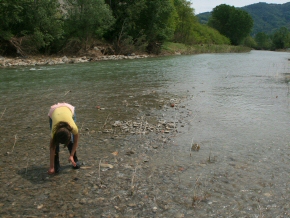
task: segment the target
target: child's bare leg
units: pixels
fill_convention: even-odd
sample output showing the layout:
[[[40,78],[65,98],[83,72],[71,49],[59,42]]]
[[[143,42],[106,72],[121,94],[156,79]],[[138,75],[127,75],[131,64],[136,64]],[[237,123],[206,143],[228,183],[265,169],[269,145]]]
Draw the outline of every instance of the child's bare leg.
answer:
[[[55,153],[55,149],[52,145],[52,143],[50,143],[50,166],[48,172],[50,174],[54,174],[55,172],[54,165]]]

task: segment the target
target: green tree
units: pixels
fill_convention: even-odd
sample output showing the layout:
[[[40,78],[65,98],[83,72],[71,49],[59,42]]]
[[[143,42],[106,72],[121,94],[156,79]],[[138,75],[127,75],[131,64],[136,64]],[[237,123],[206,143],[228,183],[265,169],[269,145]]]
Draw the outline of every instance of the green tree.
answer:
[[[0,0],[0,40],[9,40],[14,36],[13,32],[14,26],[21,22],[22,20],[21,13],[23,9],[22,5],[21,7],[21,2],[17,0]]]
[[[66,38],[70,39],[75,38],[79,41],[84,42],[93,38],[101,39],[106,32],[112,25],[114,22],[114,18],[110,9],[108,5],[102,0],[67,0],[67,4],[65,10],[66,17],[65,22],[65,30]]]
[[[162,43],[166,40],[170,40],[173,38],[175,29],[176,13],[173,0],[140,0],[136,1],[128,0],[119,0],[113,1],[107,0],[106,2],[111,8],[116,19],[116,23],[113,30],[106,34],[106,38],[111,40],[114,42],[116,50],[120,53],[129,52],[123,47],[145,46],[148,52],[158,53]]]
[[[141,14],[146,8],[146,0],[130,1],[132,0],[107,0],[106,3],[110,6],[116,21],[111,30],[105,34],[105,38],[113,43],[115,52],[118,54],[122,53],[127,54],[131,53],[137,50],[145,51],[148,44],[146,40],[145,30],[139,27],[139,23]]]
[[[256,48],[259,49],[266,50],[270,50],[272,46],[272,41],[269,36],[268,34],[267,36],[267,34],[263,32],[260,32],[256,34],[255,39],[255,40],[257,44]]]
[[[61,38],[63,33],[61,15],[59,8],[59,4],[57,0],[0,0],[0,18],[1,22],[0,33],[0,37],[2,52],[4,52],[8,49],[11,49],[11,45],[19,53],[23,55],[27,53],[33,53],[41,51],[49,51],[53,43]],[[6,50],[2,48],[6,46]]]
[[[254,38],[250,36],[247,36],[244,40],[243,45],[251,48],[256,48],[257,46],[257,44]]]
[[[194,9],[189,6],[191,6],[191,2],[184,0],[174,0],[174,5],[176,9],[177,15],[178,15],[176,28],[175,33],[175,41],[187,44],[191,44],[193,41],[192,37],[192,33],[194,30],[194,25],[198,23],[197,17],[195,17],[194,13]]]
[[[50,51],[55,45],[55,43],[63,37],[63,22],[62,15],[60,9],[58,0],[31,0],[23,3],[23,22],[19,23],[20,27],[18,29],[23,28],[19,33],[25,37],[24,46],[32,52],[36,52],[41,51],[41,52],[50,53]]]
[[[161,45],[164,41],[173,39],[176,23],[175,24],[177,14],[174,7],[173,0],[146,0],[146,8],[142,11],[140,15],[140,19],[138,25],[140,29],[144,30],[144,34],[146,35],[146,39],[148,43],[148,47],[147,48],[149,52],[157,53],[160,51]]]
[[[208,26],[199,23],[197,18],[194,14],[194,10],[191,6],[191,2],[184,0],[175,0],[174,3],[178,17],[177,18],[177,23],[175,33],[174,41],[190,45],[195,44],[205,44],[203,43],[212,44],[230,44],[229,39],[222,35],[216,30]]]
[[[230,44],[230,40],[226,37],[225,36],[220,34],[217,30],[206,25],[197,24],[196,26],[195,24],[194,30],[192,33],[194,37],[193,40],[194,40],[194,44],[222,44],[226,45]]]
[[[209,21],[208,25],[216,29],[222,34],[229,38],[230,39],[232,44],[234,45],[238,45],[242,43],[243,39],[245,39],[250,33],[253,26],[253,20],[251,16],[246,12],[242,10],[238,9],[235,8],[235,7],[224,4],[223,4],[214,8],[212,12],[212,15]]]
[[[282,27],[274,33],[273,38],[273,44],[276,49],[282,49],[289,48],[290,46],[290,32],[286,27]]]

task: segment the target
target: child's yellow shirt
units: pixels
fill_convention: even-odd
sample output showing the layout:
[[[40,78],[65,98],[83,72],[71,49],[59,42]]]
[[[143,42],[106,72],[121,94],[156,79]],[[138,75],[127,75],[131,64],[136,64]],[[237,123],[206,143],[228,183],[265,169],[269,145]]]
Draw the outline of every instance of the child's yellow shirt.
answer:
[[[52,127],[51,136],[52,138],[54,134],[53,130],[56,124],[62,121],[63,122],[67,122],[72,128],[72,132],[74,135],[78,134],[78,128],[73,119],[73,115],[71,110],[67,107],[63,106],[65,107],[59,107],[55,109],[51,115],[52,123]]]

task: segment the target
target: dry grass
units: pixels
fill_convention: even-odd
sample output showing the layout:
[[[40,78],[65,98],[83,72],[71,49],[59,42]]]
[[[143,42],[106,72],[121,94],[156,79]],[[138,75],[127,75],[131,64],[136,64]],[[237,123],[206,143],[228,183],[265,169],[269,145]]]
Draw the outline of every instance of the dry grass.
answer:
[[[201,181],[201,174],[196,180],[194,187],[193,195],[192,200],[192,207],[196,207],[200,202],[204,202],[207,201],[208,197],[209,197],[209,193],[208,195],[207,193],[203,191],[202,186],[204,185]]]

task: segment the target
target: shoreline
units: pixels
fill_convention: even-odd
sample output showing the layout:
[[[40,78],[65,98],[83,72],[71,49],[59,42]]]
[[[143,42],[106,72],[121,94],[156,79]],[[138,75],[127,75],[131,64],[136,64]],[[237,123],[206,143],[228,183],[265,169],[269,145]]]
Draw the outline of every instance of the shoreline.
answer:
[[[40,55],[25,57],[6,57],[0,56],[0,68],[15,67],[22,66],[38,66],[53,65],[66,64],[83,63],[112,60],[139,59],[153,57],[157,57],[177,55],[184,55],[210,53],[239,53],[248,52],[252,49],[245,47],[241,46],[219,45],[210,45],[212,44],[204,45],[186,46],[182,44],[176,43],[166,43],[163,47],[161,53],[157,55],[151,54],[137,54],[133,53],[129,55],[105,55],[100,52],[92,51],[85,54],[87,55],[70,56],[66,55],[58,56],[50,56]]]
[[[131,55],[104,55],[95,57],[89,56],[85,56],[75,57],[77,56],[69,57],[65,56],[65,55],[61,57],[39,56],[34,56],[27,58],[15,57],[17,58],[3,57],[0,56],[0,68],[12,67],[25,66],[35,66],[54,65],[65,64],[84,63],[102,61],[113,60],[136,59],[140,59],[144,58],[153,57],[153,55],[145,55],[147,54],[137,55],[133,54]]]

